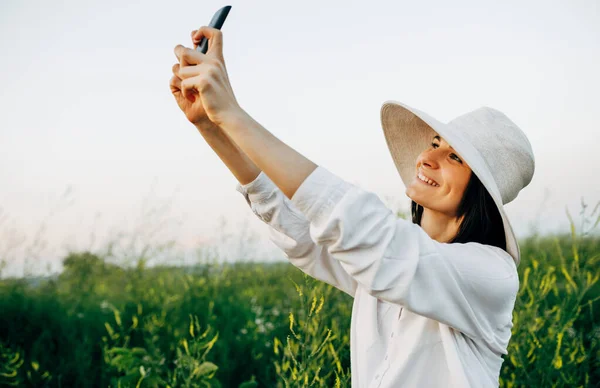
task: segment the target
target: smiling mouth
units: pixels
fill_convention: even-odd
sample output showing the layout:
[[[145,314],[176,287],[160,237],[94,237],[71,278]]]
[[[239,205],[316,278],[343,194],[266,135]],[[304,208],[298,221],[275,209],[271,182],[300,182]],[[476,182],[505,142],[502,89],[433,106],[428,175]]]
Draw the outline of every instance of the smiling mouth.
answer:
[[[425,177],[422,173],[418,172],[415,178],[424,184],[433,187],[439,187],[440,185],[430,179]]]

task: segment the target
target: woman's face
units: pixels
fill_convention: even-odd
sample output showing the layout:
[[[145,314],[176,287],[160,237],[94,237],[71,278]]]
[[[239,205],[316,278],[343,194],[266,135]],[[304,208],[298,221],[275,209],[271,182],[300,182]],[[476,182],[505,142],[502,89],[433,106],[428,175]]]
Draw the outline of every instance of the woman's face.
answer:
[[[427,209],[442,213],[450,217],[456,216],[457,210],[471,176],[471,169],[453,149],[437,133],[432,139],[432,143],[417,158],[414,179],[406,189],[406,193],[413,201]],[[424,182],[418,178],[418,174],[435,181],[434,185]]]

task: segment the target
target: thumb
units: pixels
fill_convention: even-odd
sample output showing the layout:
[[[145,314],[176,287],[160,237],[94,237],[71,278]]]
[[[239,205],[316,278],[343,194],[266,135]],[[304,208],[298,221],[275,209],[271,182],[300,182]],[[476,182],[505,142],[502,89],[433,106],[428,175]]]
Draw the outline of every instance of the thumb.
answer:
[[[216,55],[222,58],[222,50],[223,44],[222,31],[218,29],[212,27],[206,26],[202,26],[192,35],[192,39],[193,39],[195,43],[198,42],[204,37],[208,40],[208,47],[207,54],[214,51]]]
[[[197,39],[194,37],[196,33],[199,30],[193,30],[191,33],[191,37],[194,47],[195,50],[199,44],[200,40],[201,39]]]

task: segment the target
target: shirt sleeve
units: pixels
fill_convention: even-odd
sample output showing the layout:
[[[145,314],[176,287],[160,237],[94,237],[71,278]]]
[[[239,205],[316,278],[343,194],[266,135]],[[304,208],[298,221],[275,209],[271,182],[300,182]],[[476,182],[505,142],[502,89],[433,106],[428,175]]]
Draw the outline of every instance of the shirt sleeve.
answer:
[[[243,194],[253,213],[269,226],[269,237],[272,242],[283,251],[290,262],[304,272],[317,279],[325,282],[341,290],[350,295],[354,296],[357,285],[356,281],[344,270],[339,262],[333,259],[324,246],[315,244],[312,240],[309,231],[310,224],[304,216],[272,181],[262,170],[255,180],[245,185],[237,184],[236,190]]]
[[[370,294],[382,300],[401,305],[414,313],[436,320],[454,328],[475,339],[481,338],[493,343],[496,329],[512,325],[512,312],[519,284],[516,268],[510,254],[499,248],[478,243],[441,243],[433,239],[418,225],[398,217],[374,194],[363,190],[341,179],[319,165],[303,182],[290,200],[309,220],[311,237],[316,243],[325,247],[330,255]]]

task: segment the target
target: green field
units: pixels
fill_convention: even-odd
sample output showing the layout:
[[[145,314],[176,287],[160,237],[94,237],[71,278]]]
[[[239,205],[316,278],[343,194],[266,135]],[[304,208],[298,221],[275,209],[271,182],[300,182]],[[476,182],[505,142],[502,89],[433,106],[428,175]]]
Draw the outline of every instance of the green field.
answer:
[[[191,268],[146,266],[143,259],[134,267],[122,268],[90,252],[71,253],[64,261],[64,271],[57,277],[33,282],[29,279],[0,279],[0,385],[70,387],[255,387],[350,386],[349,334],[352,299],[341,291],[310,278],[288,263],[267,264],[245,263],[216,264],[216,259]],[[522,260],[519,270],[521,285],[513,317],[513,334],[501,372],[500,387],[593,387],[600,383],[600,284],[599,280],[600,238],[577,232],[571,221],[572,234],[564,236],[531,237],[521,242]]]

